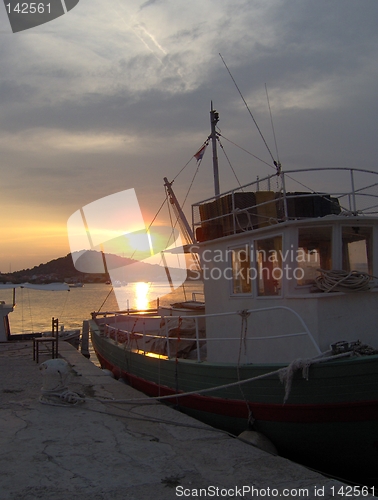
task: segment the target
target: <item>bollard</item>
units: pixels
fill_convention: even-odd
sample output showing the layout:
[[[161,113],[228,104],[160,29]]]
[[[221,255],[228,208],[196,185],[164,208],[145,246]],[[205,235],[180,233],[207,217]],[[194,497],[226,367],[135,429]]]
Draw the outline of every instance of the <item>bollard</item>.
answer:
[[[41,395],[39,399],[40,403],[56,406],[70,406],[85,402],[85,396],[76,393],[69,390],[67,386],[71,375],[71,369],[69,364],[63,359],[51,359],[40,364],[39,368],[43,377],[43,385],[41,389]]]
[[[61,359],[53,359],[44,362],[40,364],[39,368],[43,377],[43,381],[42,392],[53,391],[62,391],[67,389],[67,385],[71,374],[69,365],[65,360]]]

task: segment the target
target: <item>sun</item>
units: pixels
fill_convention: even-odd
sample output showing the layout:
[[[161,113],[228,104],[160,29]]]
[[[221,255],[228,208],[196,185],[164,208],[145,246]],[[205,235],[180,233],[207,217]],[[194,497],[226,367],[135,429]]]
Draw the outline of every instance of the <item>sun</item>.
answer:
[[[140,231],[128,234],[127,235],[128,245],[134,250],[145,253],[150,253],[150,255],[153,255],[152,243],[150,234],[147,230],[145,231]]]

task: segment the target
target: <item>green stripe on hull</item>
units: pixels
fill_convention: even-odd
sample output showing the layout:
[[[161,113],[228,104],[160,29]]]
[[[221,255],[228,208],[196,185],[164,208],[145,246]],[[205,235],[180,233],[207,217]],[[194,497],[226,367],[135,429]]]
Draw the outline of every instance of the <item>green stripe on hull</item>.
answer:
[[[117,345],[113,340],[94,336],[93,343],[100,354],[112,364],[141,378],[185,392],[207,389],[237,381],[240,375],[241,380],[258,376],[275,371],[286,366],[273,364],[259,365],[241,365],[238,370],[235,365],[221,364],[214,364],[189,360],[170,360],[154,358],[128,351]],[[378,397],[378,356],[369,356],[314,365],[310,367],[308,380],[303,379],[302,374],[297,372],[294,376],[289,398],[286,403],[295,404],[325,404],[344,403],[352,401],[368,401]],[[243,400],[243,393],[250,401],[271,404],[283,404],[285,395],[285,387],[279,380],[278,375],[274,374],[269,378],[242,384],[242,390],[237,386],[208,393],[206,394],[221,398]]]

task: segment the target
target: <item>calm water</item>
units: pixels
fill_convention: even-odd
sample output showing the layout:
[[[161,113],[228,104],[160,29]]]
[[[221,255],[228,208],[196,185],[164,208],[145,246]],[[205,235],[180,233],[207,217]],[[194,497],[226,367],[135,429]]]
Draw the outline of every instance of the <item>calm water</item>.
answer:
[[[32,290],[28,289],[16,289],[16,306],[14,310],[9,316],[10,325],[12,334],[21,333],[37,332],[51,329],[51,318],[56,316],[59,320],[59,326],[64,325],[64,329],[81,328],[83,320],[90,319],[91,311],[114,311],[119,309],[112,286],[103,284],[86,284],[81,288],[71,288],[69,292],[65,291],[57,292]],[[146,308],[155,306],[157,296],[161,305],[167,305],[174,302],[192,299],[192,292],[202,293],[202,284],[198,282],[187,282],[184,288],[180,287],[172,293],[166,295],[167,289],[162,285],[153,285],[145,283],[134,283],[118,289],[117,293],[127,294],[130,308]],[[6,303],[12,303],[12,290],[2,290],[0,300],[5,300]],[[198,299],[204,299],[201,294]]]

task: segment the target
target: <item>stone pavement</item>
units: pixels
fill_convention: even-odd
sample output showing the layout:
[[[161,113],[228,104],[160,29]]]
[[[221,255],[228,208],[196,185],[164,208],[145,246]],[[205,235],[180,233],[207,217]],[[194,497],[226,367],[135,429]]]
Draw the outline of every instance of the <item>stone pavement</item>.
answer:
[[[60,355],[71,365],[72,375],[68,386],[70,390],[86,396],[85,402],[74,406],[55,406],[40,403],[42,376],[39,367],[32,359],[32,347],[30,342],[0,343],[0,500],[33,500],[37,499],[70,500],[124,500],[192,498],[201,497],[224,498],[267,498],[279,495],[289,498],[345,498],[336,494],[340,484],[282,458],[271,455],[156,402],[128,404],[100,402],[93,398],[120,399],[144,397],[140,393],[108,376],[67,343],[60,343]]]

